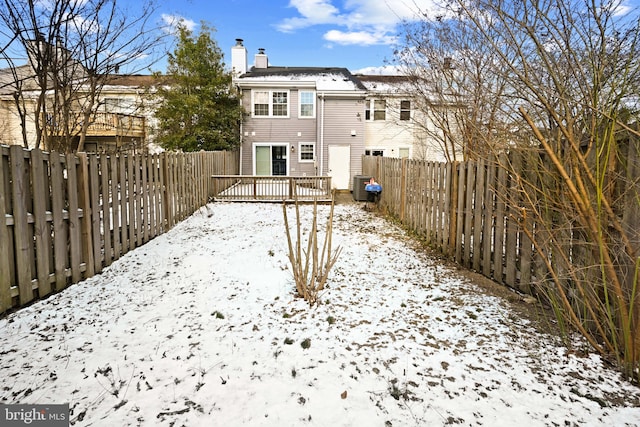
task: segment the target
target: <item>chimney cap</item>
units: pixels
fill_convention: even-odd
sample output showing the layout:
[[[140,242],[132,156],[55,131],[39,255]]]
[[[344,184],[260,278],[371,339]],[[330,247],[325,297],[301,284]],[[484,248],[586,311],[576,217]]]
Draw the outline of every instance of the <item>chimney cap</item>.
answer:
[[[258,48],[258,54],[265,54],[265,48]]]
[[[235,39],[236,43],[236,46],[242,46],[243,44],[243,39],[241,38],[237,38]]]

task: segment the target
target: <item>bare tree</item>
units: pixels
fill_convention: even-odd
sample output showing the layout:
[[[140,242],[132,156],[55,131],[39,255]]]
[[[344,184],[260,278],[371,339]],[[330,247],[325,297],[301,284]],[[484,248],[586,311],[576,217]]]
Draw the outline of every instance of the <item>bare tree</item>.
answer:
[[[460,49],[461,34],[469,34],[482,62],[482,75],[469,79],[475,84],[458,86],[463,103],[479,110],[472,121],[483,118],[477,127],[493,154],[509,152],[509,156],[496,157],[511,177],[512,189],[495,189],[508,204],[512,217],[518,221],[520,238],[527,238],[538,255],[535,292],[554,306],[561,324],[581,332],[595,349],[617,360],[628,376],[640,380],[640,153],[636,103],[640,71],[640,28],[637,11],[626,8],[623,2],[616,0],[522,0],[450,0],[443,18],[454,31],[440,39],[445,52],[472,59],[477,52]],[[485,95],[476,106],[473,88],[481,89]],[[462,67],[463,80],[474,68]]]
[[[395,51],[395,61],[405,75],[409,76],[416,103],[416,109],[420,112],[416,126],[423,126],[423,132],[428,139],[438,142],[448,161],[454,161],[477,158],[488,152],[489,146],[504,145],[505,122],[500,113],[500,99],[505,90],[505,83],[501,73],[495,73],[496,54],[482,39],[478,34],[468,27],[458,14],[444,8],[441,15],[428,17],[418,23],[406,22],[403,28],[403,44]]]
[[[31,114],[35,135],[33,146],[70,151],[83,150],[87,130],[93,121],[100,104],[101,90],[119,70],[134,73],[154,63],[155,51],[161,44],[163,33],[151,25],[150,18],[153,11],[153,3],[145,3],[134,15],[117,7],[116,0],[56,0],[49,2],[0,0],[0,20],[13,36],[13,43],[27,53],[28,66],[19,67],[12,61],[8,62],[15,78],[13,83],[16,95],[16,106],[21,118],[23,129],[28,125],[27,116]],[[29,131],[23,130],[23,144],[29,147]]]

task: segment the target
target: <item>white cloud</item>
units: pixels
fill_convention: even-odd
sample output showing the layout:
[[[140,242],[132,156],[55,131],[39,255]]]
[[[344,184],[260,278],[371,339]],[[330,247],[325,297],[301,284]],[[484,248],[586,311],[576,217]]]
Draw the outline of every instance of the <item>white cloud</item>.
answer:
[[[163,23],[164,21],[166,31],[172,34],[176,32],[178,25],[184,26],[187,30],[192,31],[196,28],[198,24],[194,21],[179,15],[163,14],[161,16]]]
[[[285,19],[275,26],[278,30],[284,32],[293,32],[297,30],[317,25],[331,25],[344,29],[332,29],[323,36],[328,41],[339,44],[356,44],[360,45],[391,44],[396,41],[396,37],[389,34],[394,34],[399,23],[404,20],[412,21],[423,17],[422,13],[436,10],[435,0],[402,0],[398,1],[384,0],[345,0],[341,9],[335,4],[337,0],[290,0],[289,6],[297,11],[299,15]]]
[[[396,41],[396,37],[382,33],[363,31],[345,32],[337,30],[331,30],[324,34],[324,39],[330,42],[345,45],[364,45],[391,44]]]

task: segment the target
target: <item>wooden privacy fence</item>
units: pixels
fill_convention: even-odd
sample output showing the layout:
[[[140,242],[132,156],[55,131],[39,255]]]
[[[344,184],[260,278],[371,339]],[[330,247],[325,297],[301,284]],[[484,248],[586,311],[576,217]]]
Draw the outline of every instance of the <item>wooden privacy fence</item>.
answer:
[[[124,254],[163,233],[206,203],[211,196],[210,177],[214,174],[238,173],[238,153],[216,152],[107,155],[46,153],[36,149],[28,151],[19,146],[0,146],[0,313],[25,304],[76,283],[97,273]]]
[[[381,208],[398,219],[407,227],[426,240],[429,246],[454,259],[458,264],[476,271],[496,281],[529,294],[534,275],[543,276],[540,263],[535,263],[532,243],[521,229],[517,219],[520,212],[513,212],[514,207],[504,201],[514,198],[506,195],[510,192],[517,193],[514,183],[504,168],[498,168],[496,160],[445,163],[381,157],[363,156],[363,174],[375,177],[383,188],[380,201]]]

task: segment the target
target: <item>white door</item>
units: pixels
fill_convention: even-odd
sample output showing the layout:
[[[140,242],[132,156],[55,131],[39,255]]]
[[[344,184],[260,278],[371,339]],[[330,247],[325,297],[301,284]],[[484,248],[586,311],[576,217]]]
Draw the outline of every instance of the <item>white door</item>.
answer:
[[[349,190],[350,168],[350,146],[336,145],[328,145],[328,175],[332,177],[332,188],[340,190]]]

